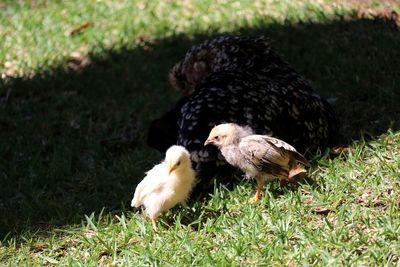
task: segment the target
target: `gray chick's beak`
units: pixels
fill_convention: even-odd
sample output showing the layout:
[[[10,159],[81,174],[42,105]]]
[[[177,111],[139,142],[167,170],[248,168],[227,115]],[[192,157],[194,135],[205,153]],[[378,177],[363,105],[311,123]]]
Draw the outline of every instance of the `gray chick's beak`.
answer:
[[[208,139],[204,142],[204,146],[209,145],[207,144],[212,144],[212,141]]]

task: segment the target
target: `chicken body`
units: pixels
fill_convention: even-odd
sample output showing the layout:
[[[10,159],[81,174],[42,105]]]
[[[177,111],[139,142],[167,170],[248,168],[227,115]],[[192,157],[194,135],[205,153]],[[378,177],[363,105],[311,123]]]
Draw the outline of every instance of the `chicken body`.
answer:
[[[263,185],[264,179],[268,181],[275,179],[284,180],[290,180],[294,174],[299,174],[297,162],[309,166],[308,161],[301,154],[297,152],[295,148],[283,141],[266,135],[254,135],[249,128],[240,126],[232,123],[228,123],[215,126],[211,131],[204,145],[212,144],[216,146],[221,152],[228,163],[240,169],[250,178],[258,177],[258,185],[256,194],[251,201],[258,201],[261,197],[261,193]]]
[[[138,207],[144,205],[147,214],[152,221],[154,230],[156,230],[156,219],[161,213],[170,209],[180,203],[185,203],[195,183],[195,174],[191,166],[191,163],[188,151],[180,146],[173,146],[167,150],[165,160],[148,171],[145,178],[137,185],[134,196],[131,203],[131,207]]]

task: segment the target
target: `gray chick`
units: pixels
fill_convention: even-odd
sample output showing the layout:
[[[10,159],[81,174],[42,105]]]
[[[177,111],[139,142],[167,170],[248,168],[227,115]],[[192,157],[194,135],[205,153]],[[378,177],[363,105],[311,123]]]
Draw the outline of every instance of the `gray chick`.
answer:
[[[242,127],[233,123],[226,123],[215,126],[211,131],[204,145],[215,145],[221,152],[227,162],[232,165],[242,170],[248,178],[253,178],[257,177],[258,184],[256,194],[249,201],[256,202],[260,200],[264,182],[263,177],[268,181],[278,178],[281,181],[290,181],[296,175],[306,171],[298,163],[309,166],[309,162],[301,154],[297,152],[295,148],[287,143],[279,139],[264,135],[257,135],[248,127]]]

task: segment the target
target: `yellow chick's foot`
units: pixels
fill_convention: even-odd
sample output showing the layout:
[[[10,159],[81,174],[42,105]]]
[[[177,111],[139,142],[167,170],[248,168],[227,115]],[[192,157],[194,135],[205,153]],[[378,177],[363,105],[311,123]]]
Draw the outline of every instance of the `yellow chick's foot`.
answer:
[[[154,231],[157,232],[157,228],[156,221],[155,219],[151,219],[153,228]]]

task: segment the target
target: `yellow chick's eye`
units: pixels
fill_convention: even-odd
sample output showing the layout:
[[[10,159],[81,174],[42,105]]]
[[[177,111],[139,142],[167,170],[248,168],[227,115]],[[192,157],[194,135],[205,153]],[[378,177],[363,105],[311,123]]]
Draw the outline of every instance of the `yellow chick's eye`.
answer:
[[[181,163],[181,161],[178,161],[176,165],[177,166],[179,166]]]

